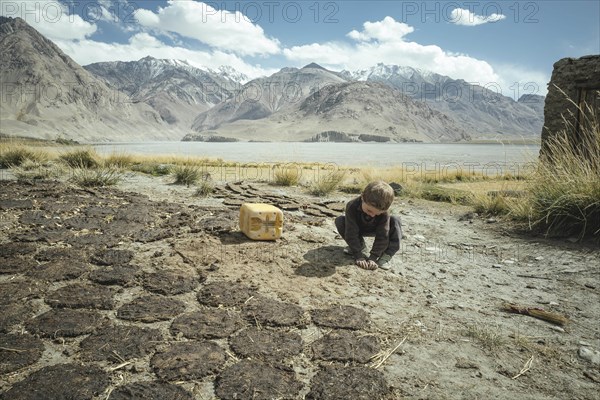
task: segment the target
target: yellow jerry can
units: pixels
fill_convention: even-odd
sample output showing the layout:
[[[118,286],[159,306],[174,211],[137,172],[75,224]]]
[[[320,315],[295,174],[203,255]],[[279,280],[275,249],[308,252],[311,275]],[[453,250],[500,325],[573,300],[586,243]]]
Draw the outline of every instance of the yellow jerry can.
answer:
[[[239,222],[240,230],[249,238],[255,240],[277,240],[281,235],[283,227],[283,212],[278,208],[272,205],[260,203],[243,203],[240,209],[240,215]]]

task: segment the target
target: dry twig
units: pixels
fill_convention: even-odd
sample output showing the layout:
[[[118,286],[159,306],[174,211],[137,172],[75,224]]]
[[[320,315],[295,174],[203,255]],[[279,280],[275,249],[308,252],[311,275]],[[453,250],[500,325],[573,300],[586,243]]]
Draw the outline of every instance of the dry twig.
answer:
[[[530,370],[531,367],[533,362],[534,356],[532,355],[524,365],[523,367],[518,374],[512,377],[511,379],[516,379],[521,376],[525,373]]]
[[[408,336],[405,336],[393,349],[386,353],[381,353],[374,356],[373,358],[377,358],[381,357],[381,360],[376,364],[372,365],[372,368],[376,369],[380,367],[406,340]]]

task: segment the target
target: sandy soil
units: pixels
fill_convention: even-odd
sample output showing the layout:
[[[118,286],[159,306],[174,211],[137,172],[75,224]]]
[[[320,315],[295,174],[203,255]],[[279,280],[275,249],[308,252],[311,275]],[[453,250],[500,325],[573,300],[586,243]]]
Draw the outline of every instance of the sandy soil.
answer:
[[[401,216],[405,237],[389,271],[359,270],[342,251],[344,243],[336,233],[332,218],[352,195],[338,193],[326,198],[309,197],[301,188],[283,188],[256,182],[221,187],[214,197],[193,197],[195,189],[170,184],[171,179],[129,174],[115,189],[82,190],[62,183],[20,184],[10,180],[0,181],[0,306],[0,399],[67,398],[116,399],[137,393],[138,398],[175,398],[472,399],[595,399],[600,389],[600,252],[596,246],[518,234],[503,221],[473,215],[467,207],[399,198],[393,203],[392,213]],[[283,237],[275,242],[248,241],[236,228],[240,202],[258,199],[286,205]],[[570,321],[560,326],[531,316],[505,312],[506,303],[539,308],[567,317]]]

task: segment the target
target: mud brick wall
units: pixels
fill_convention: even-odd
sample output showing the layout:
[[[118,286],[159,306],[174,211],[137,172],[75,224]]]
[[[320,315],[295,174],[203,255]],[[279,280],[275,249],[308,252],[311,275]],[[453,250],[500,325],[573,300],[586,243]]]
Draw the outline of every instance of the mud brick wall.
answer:
[[[577,104],[581,105],[585,102],[590,105],[598,118],[600,105],[599,93],[600,89],[600,55],[589,55],[577,59],[569,58],[561,59],[555,63],[544,106],[544,126],[542,130],[542,144],[541,155],[546,154],[547,150],[545,145],[550,136],[564,130],[568,125],[568,133],[573,138],[573,142],[577,143],[581,126],[582,118],[579,114]],[[563,118],[568,121],[567,126]]]

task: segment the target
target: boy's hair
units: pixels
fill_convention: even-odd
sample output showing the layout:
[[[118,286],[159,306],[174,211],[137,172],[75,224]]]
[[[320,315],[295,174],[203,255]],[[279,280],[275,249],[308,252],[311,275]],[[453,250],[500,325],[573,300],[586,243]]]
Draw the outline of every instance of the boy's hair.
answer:
[[[379,210],[384,211],[388,210],[392,203],[394,199],[394,190],[386,182],[382,181],[375,181],[368,184],[364,189],[362,193],[362,200],[372,206]]]

